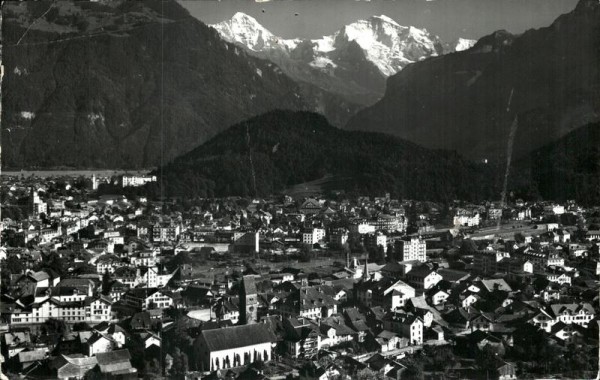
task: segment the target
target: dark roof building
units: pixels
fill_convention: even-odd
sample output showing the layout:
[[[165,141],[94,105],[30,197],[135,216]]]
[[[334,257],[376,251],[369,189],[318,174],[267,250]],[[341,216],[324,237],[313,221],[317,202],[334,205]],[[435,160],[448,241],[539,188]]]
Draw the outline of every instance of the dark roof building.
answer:
[[[272,345],[278,340],[265,324],[260,323],[217,329],[203,330],[194,345],[200,354],[202,370],[208,370],[212,371],[222,369],[237,367],[262,360],[267,361],[271,359]]]

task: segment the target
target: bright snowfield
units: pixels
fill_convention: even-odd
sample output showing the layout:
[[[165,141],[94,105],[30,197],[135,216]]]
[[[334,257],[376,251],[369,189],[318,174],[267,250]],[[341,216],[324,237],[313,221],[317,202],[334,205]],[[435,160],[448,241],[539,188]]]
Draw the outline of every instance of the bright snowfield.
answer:
[[[456,42],[454,47],[454,51],[462,51],[467,50],[474,46],[477,41],[469,39],[459,38]]]
[[[310,46],[312,50],[312,61],[308,63],[313,67],[327,69],[336,67],[336,57],[354,41],[359,45],[364,54],[366,59],[373,63],[385,77],[395,74],[409,64],[426,58],[444,53],[443,44],[437,36],[431,34],[424,29],[400,25],[387,16],[373,16],[366,20],[361,20],[345,26],[332,35],[312,40],[290,39],[283,39],[276,36],[260,24],[251,16],[238,12],[231,19],[212,25],[226,41],[241,44],[251,51],[272,53],[276,51],[289,57],[299,45],[303,50]],[[459,39],[457,44],[446,50],[453,51],[464,50],[470,47],[475,41],[463,39]],[[303,52],[301,56],[307,56]]]
[[[274,35],[260,24],[252,17],[241,12],[237,12],[231,19],[211,26],[216,29],[225,40],[241,44],[251,50],[258,52],[273,49],[277,49],[290,50],[296,47],[298,40],[283,40]]]
[[[356,41],[365,53],[367,59],[376,65],[385,76],[393,75],[408,64],[430,56],[434,56],[442,53],[443,49],[438,37],[430,34],[425,30],[412,27],[401,26],[391,19],[385,16],[374,16],[366,20],[360,20],[344,27],[337,33],[336,42],[339,37],[344,41]]]

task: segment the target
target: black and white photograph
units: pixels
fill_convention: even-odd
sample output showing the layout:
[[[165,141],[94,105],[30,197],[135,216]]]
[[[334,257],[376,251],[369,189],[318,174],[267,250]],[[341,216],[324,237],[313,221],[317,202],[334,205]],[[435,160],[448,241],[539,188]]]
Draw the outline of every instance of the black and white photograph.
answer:
[[[600,379],[600,0],[6,0],[0,3],[0,380],[168,380],[433,380]]]

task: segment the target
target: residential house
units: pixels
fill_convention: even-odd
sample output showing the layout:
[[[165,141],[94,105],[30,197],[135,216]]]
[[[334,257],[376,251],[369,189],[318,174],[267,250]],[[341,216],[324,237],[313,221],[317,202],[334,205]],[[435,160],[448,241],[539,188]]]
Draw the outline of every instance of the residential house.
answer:
[[[419,345],[423,343],[424,329],[423,321],[413,313],[395,310],[397,311],[388,312],[383,319],[383,329],[394,332],[409,340],[410,344]]]
[[[156,288],[134,288],[129,290],[122,296],[122,300],[126,306],[128,306],[138,310],[157,309],[161,309],[168,308],[174,305],[174,297],[172,293],[168,291]]]
[[[435,271],[435,270],[426,265],[421,266],[416,268],[407,273],[405,277],[407,281],[417,289],[423,291],[431,288],[444,278]]]
[[[286,351],[294,358],[311,358],[316,355],[321,346],[321,336],[319,330],[318,325],[309,319],[301,317],[297,318],[293,317],[283,319],[283,326],[285,331],[284,340]]]

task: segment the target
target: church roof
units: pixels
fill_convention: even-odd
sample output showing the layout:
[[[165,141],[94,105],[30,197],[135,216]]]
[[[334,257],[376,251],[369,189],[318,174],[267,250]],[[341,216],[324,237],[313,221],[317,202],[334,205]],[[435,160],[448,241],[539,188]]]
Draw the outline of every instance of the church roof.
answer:
[[[251,346],[264,343],[275,342],[276,338],[270,330],[263,324],[251,324],[211,330],[205,330],[201,333],[210,351],[218,351],[235,348]]]

